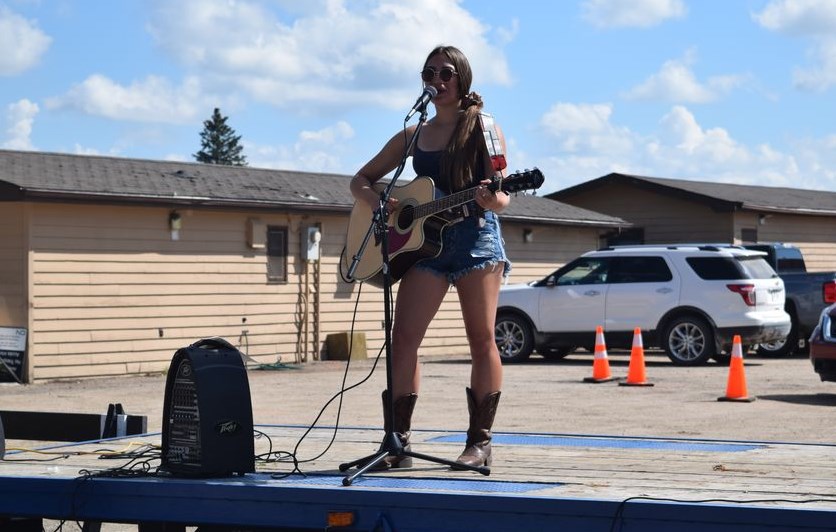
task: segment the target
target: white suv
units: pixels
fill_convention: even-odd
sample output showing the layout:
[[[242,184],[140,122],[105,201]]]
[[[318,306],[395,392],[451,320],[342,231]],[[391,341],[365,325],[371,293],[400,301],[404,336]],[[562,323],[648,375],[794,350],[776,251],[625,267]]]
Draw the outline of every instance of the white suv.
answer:
[[[604,326],[607,347],[631,347],[634,328],[641,328],[645,347],[660,346],[676,365],[704,365],[711,357],[721,361],[727,359],[734,335],[740,335],[744,346],[784,339],[791,329],[791,317],[784,311],[785,293],[783,282],[763,257],[763,253],[726,245],[614,246],[586,253],[543,279],[528,284],[510,285],[501,288],[496,324],[496,340],[503,362],[517,362],[527,359],[534,349],[545,358],[562,358],[577,347],[593,350],[596,325]]]

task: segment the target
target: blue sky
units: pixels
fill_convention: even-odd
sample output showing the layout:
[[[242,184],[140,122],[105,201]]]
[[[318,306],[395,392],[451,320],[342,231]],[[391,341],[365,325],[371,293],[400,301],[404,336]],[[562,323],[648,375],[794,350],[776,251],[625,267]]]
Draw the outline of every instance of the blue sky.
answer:
[[[203,123],[217,106],[241,137],[250,166],[352,174],[403,126],[404,116],[422,90],[418,73],[428,50],[440,43],[457,45],[469,56],[475,73],[474,86],[506,133],[510,169],[539,167],[548,178],[541,192],[551,192],[617,171],[652,176],[836,191],[836,0],[514,0],[307,0],[122,0],[118,1],[0,0],[0,148],[192,162]]]

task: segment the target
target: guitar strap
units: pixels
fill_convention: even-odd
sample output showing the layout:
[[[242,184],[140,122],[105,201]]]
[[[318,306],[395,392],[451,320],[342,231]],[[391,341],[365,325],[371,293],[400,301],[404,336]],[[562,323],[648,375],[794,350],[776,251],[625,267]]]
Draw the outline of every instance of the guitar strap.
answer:
[[[496,172],[503,170],[508,166],[506,160],[499,137],[494,119],[492,115],[487,113],[480,113],[481,126],[483,131],[487,149],[491,159],[493,170]]]
[[[494,173],[499,172],[507,167],[506,160],[499,137],[494,119],[491,114],[480,112],[480,125],[483,132],[487,150],[490,157]],[[457,208],[457,217],[449,221],[449,223],[456,223],[471,215],[470,209],[466,203]],[[485,224],[484,212],[477,206],[477,210],[475,214],[479,216],[479,226],[484,228]],[[502,182],[500,176],[498,191],[502,190],[501,186]]]

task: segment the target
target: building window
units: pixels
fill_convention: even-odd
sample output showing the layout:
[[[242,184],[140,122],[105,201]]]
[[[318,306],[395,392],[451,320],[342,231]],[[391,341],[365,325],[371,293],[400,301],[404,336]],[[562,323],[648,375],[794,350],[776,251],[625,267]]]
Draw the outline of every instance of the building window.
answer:
[[[741,228],[741,241],[744,243],[758,243],[758,232],[757,228]]]
[[[287,227],[273,226],[267,226],[267,273],[268,281],[273,282],[287,282],[288,247],[287,243],[288,237],[288,231]]]
[[[603,235],[604,246],[631,245],[640,245],[644,244],[644,228],[629,228],[618,230]]]

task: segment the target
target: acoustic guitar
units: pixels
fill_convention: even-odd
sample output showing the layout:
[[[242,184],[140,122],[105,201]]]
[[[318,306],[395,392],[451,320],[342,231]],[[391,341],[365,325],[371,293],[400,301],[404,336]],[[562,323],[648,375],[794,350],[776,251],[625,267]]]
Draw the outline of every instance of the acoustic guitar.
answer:
[[[442,249],[442,232],[446,226],[460,219],[461,215],[451,210],[475,199],[479,185],[435,199],[435,185],[430,177],[417,177],[406,185],[393,187],[391,195],[400,201],[388,220],[388,248],[391,282],[397,282],[415,262],[439,255]],[[343,256],[344,272],[348,269],[354,257],[358,253],[375,213],[365,201],[356,201],[352,210],[349,222],[346,241],[346,251]],[[376,286],[383,286],[383,262],[381,250],[382,237],[378,234],[371,239],[358,263],[353,280],[367,281]],[[537,168],[515,173],[486,185],[491,192],[499,190],[509,193],[538,189],[542,184],[545,176]],[[386,183],[377,182],[372,186],[379,194],[385,189]]]

